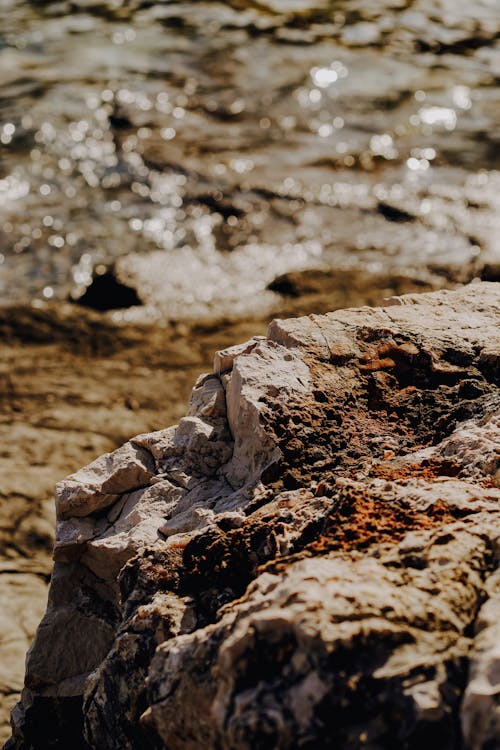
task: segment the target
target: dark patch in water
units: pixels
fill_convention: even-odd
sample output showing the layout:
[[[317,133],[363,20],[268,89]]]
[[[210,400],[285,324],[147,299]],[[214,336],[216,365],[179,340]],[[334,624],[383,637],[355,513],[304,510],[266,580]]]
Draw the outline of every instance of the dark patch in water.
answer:
[[[301,294],[298,286],[294,279],[287,273],[276,278],[269,284],[267,288],[284,296],[291,297],[297,297]]]
[[[485,281],[496,282],[500,282],[500,262],[496,263],[487,263],[483,268],[480,275],[481,276],[481,280]]]
[[[414,221],[416,217],[411,214],[392,205],[384,202],[379,202],[377,206],[377,211],[387,219],[387,220],[398,223],[410,222]]]
[[[94,276],[93,280],[82,296],[74,301],[78,304],[96,310],[103,311],[133,307],[142,304],[136,290],[118,280],[113,269],[108,269],[104,274]]]

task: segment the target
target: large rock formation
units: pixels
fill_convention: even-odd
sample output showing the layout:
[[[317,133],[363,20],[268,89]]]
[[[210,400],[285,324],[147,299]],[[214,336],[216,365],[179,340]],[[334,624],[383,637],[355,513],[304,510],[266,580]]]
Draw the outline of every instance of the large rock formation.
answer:
[[[216,354],[214,373],[200,377],[193,390],[188,413],[177,426],[139,436],[59,483],[56,493],[58,523],[54,568],[48,606],[27,659],[26,688],[13,716],[14,733],[8,748],[58,748],[206,750],[325,748],[384,750],[441,746],[445,750],[491,750],[500,746],[499,576],[500,300],[498,284],[484,282],[456,291],[392,298],[383,309],[364,308],[271,323],[268,335]]]

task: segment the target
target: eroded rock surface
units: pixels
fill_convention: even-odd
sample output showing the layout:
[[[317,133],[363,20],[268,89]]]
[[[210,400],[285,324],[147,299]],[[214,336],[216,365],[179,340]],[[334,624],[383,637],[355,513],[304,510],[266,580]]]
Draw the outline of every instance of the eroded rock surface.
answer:
[[[498,662],[500,495],[500,297],[497,283],[482,283],[456,291],[394,298],[383,308],[364,308],[271,323],[268,335],[216,355],[214,374],[200,377],[193,391],[188,414],[177,426],[139,436],[60,483],[57,493],[58,525],[54,569],[48,607],[27,660],[26,684],[21,702],[14,712],[11,748],[69,747],[123,749],[216,750],[323,748],[386,750],[440,745],[444,750],[492,750],[500,745],[500,682]]]

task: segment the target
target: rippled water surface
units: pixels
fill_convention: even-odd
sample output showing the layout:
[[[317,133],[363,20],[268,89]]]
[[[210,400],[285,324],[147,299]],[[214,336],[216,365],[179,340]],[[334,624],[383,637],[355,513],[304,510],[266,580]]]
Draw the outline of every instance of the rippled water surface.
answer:
[[[314,267],[341,269],[360,265],[373,271],[399,268],[414,275],[444,274],[470,278],[486,264],[500,260],[500,0],[375,0],[277,0],[218,2],[159,2],[123,1],[25,2],[0,0],[0,215],[1,219],[0,290],[4,302],[80,295],[96,273],[115,261],[121,278],[131,278],[142,299],[172,316],[247,311],[272,300],[266,285],[286,270]]]

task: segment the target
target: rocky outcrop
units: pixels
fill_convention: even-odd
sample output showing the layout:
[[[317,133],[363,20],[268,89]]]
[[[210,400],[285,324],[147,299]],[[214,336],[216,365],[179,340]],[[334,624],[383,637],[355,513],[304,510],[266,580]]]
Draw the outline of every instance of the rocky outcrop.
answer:
[[[188,413],[177,426],[139,436],[62,481],[55,492],[58,521],[54,568],[47,610],[28,656],[25,689],[13,716],[14,733],[8,748],[76,748],[200,750],[319,748],[420,749],[427,743],[449,750],[490,750],[500,745],[500,686],[498,660],[499,583],[500,299],[497,283],[482,283],[454,291],[394,298],[384,308],[363,308],[271,323],[268,335],[216,354],[214,374],[201,376],[193,389]]]

